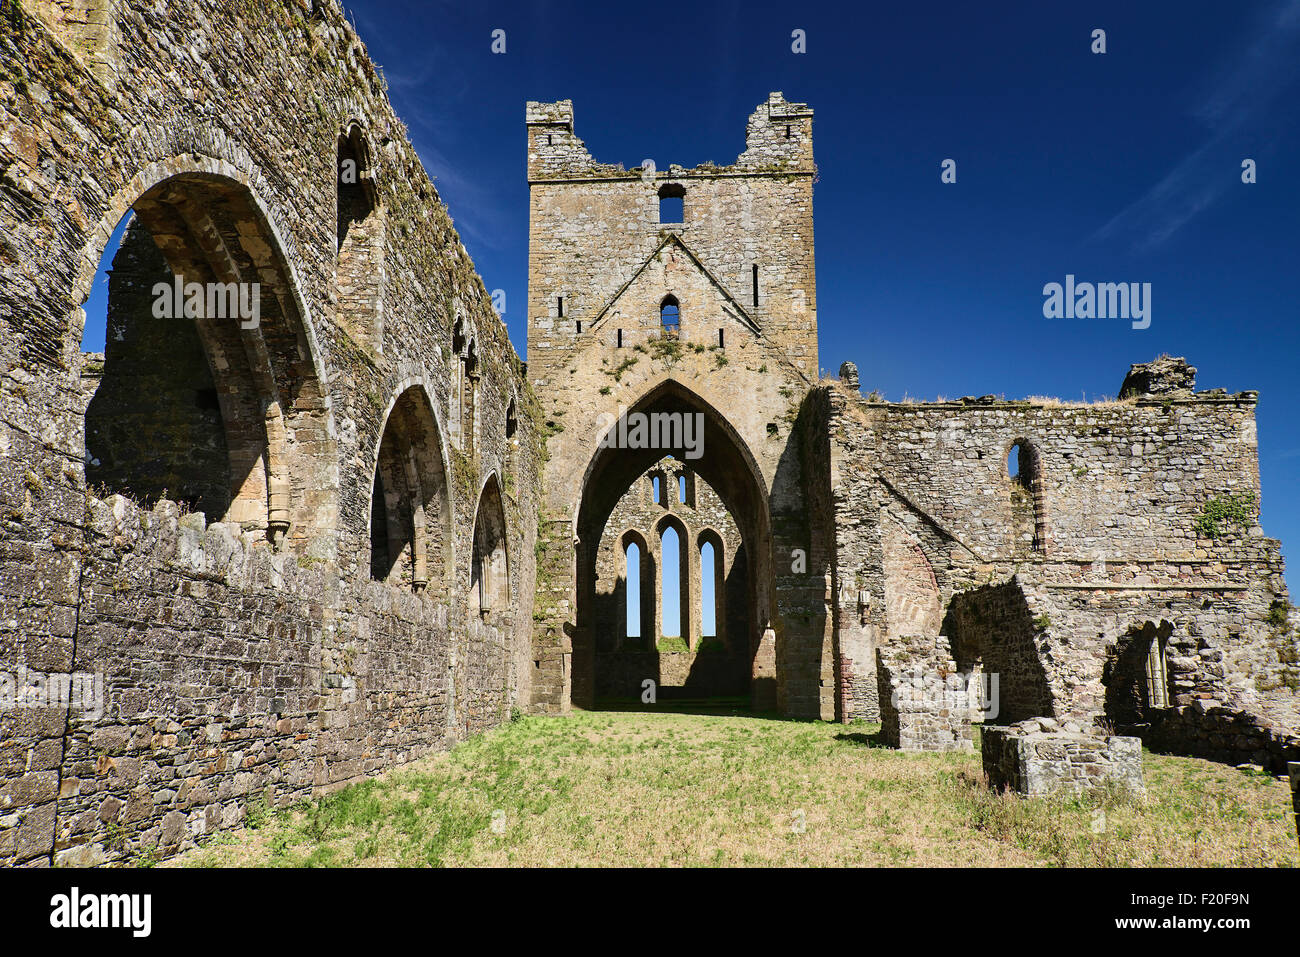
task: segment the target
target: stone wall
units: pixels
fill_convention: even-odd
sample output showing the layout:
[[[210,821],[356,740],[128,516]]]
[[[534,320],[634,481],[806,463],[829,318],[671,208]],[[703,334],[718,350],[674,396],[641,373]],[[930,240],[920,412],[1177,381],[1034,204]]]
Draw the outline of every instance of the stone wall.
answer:
[[[950,655],[947,639],[938,635],[923,636],[900,636],[877,650],[882,739],[890,746],[909,751],[973,750],[970,697]]]
[[[1192,704],[1172,707],[1154,713],[1142,730],[1144,741],[1154,750],[1186,754],[1226,763],[1250,763],[1276,774],[1285,773],[1287,764],[1300,759],[1300,735],[1277,725],[1273,719],[1236,708],[1230,708],[1211,698],[1194,698]]]
[[[0,662],[6,674],[102,673],[109,705],[99,725],[82,724],[66,707],[22,707],[0,713],[0,863],[44,864],[181,846],[204,829],[231,824],[269,786],[278,800],[318,792],[489,726],[532,697],[531,627],[541,433],[537,405],[500,319],[387,97],[383,78],[336,2],[221,3],[40,3],[37,10],[5,0],[0,48],[0,324]],[[207,313],[190,321],[211,375],[217,409],[201,377],[131,388],[169,332],[139,321],[146,302],[130,282],[168,272],[201,282],[259,284],[262,321],[249,329]],[[411,467],[388,492],[414,552],[385,583],[371,582],[372,494],[384,437],[397,442]],[[109,299],[115,334],[103,359],[80,355],[84,303],[112,231],[129,211],[135,218]],[[168,456],[163,470],[209,480],[197,487],[139,486],[159,462],[143,441],[151,428]],[[487,544],[497,600],[489,611],[469,602]],[[88,494],[86,408],[93,393],[90,484],[130,493],[144,505]],[[357,157],[365,201],[345,192],[340,159]],[[210,429],[219,413],[225,452]],[[225,454],[228,484],[212,463]],[[163,261],[141,243],[149,233]]]
[[[1155,631],[1164,633],[1169,708],[1186,708],[1204,698],[1293,734],[1300,725],[1296,633],[1278,543],[1263,536],[1257,522],[1260,493],[1254,419],[1255,393],[1192,392],[1189,367],[1167,359],[1173,371],[1136,366],[1129,376],[1130,399],[1090,404],[969,398],[955,402],[899,403],[865,400],[839,383],[826,385],[831,423],[837,643],[846,674],[861,675],[878,647],[930,617],[937,602],[960,671],[999,672],[1003,721],[1038,716],[1073,717],[1090,726],[1096,718],[1144,735],[1148,726],[1130,704],[1146,693],[1141,667]],[[841,711],[845,717],[877,717],[878,702],[846,681]],[[1031,474],[1013,478],[1007,473],[1007,453],[1018,444]],[[1242,761],[1259,745],[1235,752]],[[1182,749],[1201,749],[1190,737]]]
[[[636,479],[611,512],[601,537],[596,563],[595,676],[597,698],[639,697],[645,679],[653,680],[662,695],[741,696],[749,691],[750,629],[748,625],[749,600],[744,547],[735,521],[714,489],[683,461],[665,457]],[[669,526],[678,534],[679,635],[665,638],[662,536]],[[702,549],[706,541],[713,549],[713,628],[706,634],[704,624],[705,585]],[[631,594],[625,553],[630,543],[639,549],[640,595]],[[627,603],[640,600],[640,635],[628,635]]]
[[[502,721],[511,704],[504,665],[509,637],[491,626],[471,625],[463,656],[453,654],[448,606],[378,583],[357,586],[340,580],[330,569],[261,548],[235,525],[205,525],[201,513],[181,514],[171,502],[145,512],[118,495],[108,501],[90,500],[87,550],[74,671],[104,675],[107,694],[99,721],[70,714],[60,777],[56,860],[94,862],[150,851],[166,856],[219,827],[237,824],[257,804],[282,805],[406,761]]]

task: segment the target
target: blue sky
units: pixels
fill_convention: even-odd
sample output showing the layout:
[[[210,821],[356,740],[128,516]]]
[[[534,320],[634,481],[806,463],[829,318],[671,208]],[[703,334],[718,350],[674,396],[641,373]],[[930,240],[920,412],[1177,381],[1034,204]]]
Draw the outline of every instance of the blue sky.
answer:
[[[1264,531],[1294,549],[1300,541],[1300,390],[1296,279],[1300,260],[1300,0],[1221,2],[1050,2],[857,4],[770,3],[723,0],[681,8],[642,4],[355,1],[347,5],[488,288],[506,290],[506,321],[518,350],[525,352],[528,190],[525,180],[524,101],[573,99],[577,132],[598,160],[629,165],[733,161],[744,146],[745,119],[772,89],[814,107],[815,203],[821,366],[833,372],[845,358],[858,363],[864,392],[876,389],[891,399],[970,395],[1114,397],[1130,364],[1166,353],[1185,355],[1199,370],[1199,388],[1258,389]],[[1044,319],[1042,287],[1069,274],[1081,280],[1152,283],[1152,325],[1140,331],[1121,319]],[[957,183],[940,183],[940,163],[957,160]],[[1257,183],[1240,182],[1245,157],[1257,161]],[[506,54],[491,53],[492,30],[506,30]],[[1106,30],[1107,53],[1090,52],[1095,28]],[[795,28],[806,31],[806,54],[790,50]]]

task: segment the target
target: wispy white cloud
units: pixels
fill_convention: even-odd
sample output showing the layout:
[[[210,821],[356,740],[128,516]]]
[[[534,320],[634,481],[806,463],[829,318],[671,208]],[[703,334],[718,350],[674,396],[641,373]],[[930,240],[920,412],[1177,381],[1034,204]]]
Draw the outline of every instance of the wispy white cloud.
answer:
[[[1162,245],[1190,221],[1209,207],[1238,182],[1229,163],[1242,159],[1232,154],[1231,146],[1243,133],[1256,129],[1295,79],[1300,62],[1300,0],[1283,0],[1258,21],[1238,53],[1222,64],[1210,79],[1209,92],[1192,114],[1212,132],[1211,138],[1179,162],[1147,192],[1096,231],[1093,240],[1130,237],[1137,252],[1148,252]]]
[[[441,197],[446,204],[458,230],[466,242],[496,250],[505,248],[509,237],[517,230],[517,215],[502,202],[498,190],[485,186],[482,180],[474,176],[461,173],[457,164],[453,163],[443,152],[412,131],[412,141]]]
[[[500,192],[485,185],[494,181],[468,163],[451,159],[470,135],[464,120],[468,103],[474,102],[473,73],[462,61],[471,53],[454,42],[441,39],[460,35],[456,31],[436,30],[429,26],[466,13],[457,0],[411,3],[406,11],[408,31],[394,31],[392,22],[348,8],[361,35],[372,40],[368,50],[373,59],[381,65],[395,110],[405,124],[411,141],[466,244],[494,250],[501,249],[517,218],[501,200]],[[413,56],[407,41],[413,33],[419,36],[419,56]],[[484,34],[484,50],[489,40]]]

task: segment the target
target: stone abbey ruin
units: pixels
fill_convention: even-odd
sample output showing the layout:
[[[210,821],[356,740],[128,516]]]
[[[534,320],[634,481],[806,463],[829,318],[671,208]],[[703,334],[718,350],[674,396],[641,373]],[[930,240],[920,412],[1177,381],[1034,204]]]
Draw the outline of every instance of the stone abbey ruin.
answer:
[[[1299,756],[1297,633],[1278,544],[1261,532],[1254,392],[1195,391],[1193,368],[1170,358],[1132,368],[1118,400],[1090,404],[992,398],[893,403],[860,394],[854,366],[820,378],[814,260],[812,110],[773,92],[748,119],[745,150],[731,166],[629,170],[595,161],[576,134],[570,101],[526,105],[531,237],[525,366],[386,96],[383,77],[333,0],[237,4],[205,0],[4,0],[0,5],[0,321],[0,694],[0,864],[104,863],[148,847],[170,855],[266,802],[282,806],[415,759],[522,713],[553,713],[638,697],[648,678],[662,698],[728,696],[792,718],[877,721],[900,747],[970,746],[967,700],[900,704],[908,668],[938,676],[997,676],[998,773],[1017,787],[1016,748],[1056,732],[1069,737],[1067,776],[1134,764],[1133,734],[1153,748],[1273,768]],[[259,289],[258,321],[201,302],[182,319],[157,316],[155,287]],[[83,308],[114,228],[130,217],[110,273],[105,354],[82,354]],[[598,415],[657,423],[657,443],[604,443]],[[674,540],[680,629],[663,621],[665,538]],[[86,679],[102,679],[102,709],[93,715],[58,695]]]

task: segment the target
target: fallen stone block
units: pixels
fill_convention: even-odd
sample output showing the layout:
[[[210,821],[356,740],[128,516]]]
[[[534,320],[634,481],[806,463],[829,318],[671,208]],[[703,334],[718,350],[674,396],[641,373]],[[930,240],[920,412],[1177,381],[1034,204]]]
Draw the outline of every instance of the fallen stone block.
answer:
[[[1000,790],[1009,789],[1028,796],[1095,792],[1113,788],[1136,796],[1144,793],[1141,758],[1141,740],[1135,737],[1103,736],[1082,732],[1047,729],[1057,723],[1048,719],[1031,719],[1011,726],[985,726],[982,735],[983,763],[990,787]]]

